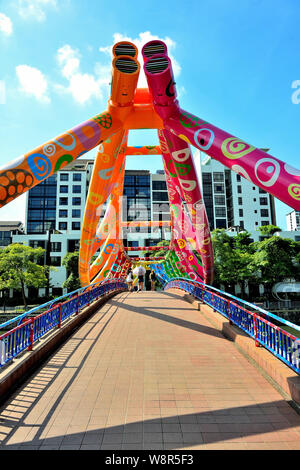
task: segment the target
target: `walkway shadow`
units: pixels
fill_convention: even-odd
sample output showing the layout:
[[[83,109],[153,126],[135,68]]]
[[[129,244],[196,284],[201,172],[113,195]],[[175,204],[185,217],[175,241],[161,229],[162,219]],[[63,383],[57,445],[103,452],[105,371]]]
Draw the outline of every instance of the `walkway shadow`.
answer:
[[[159,417],[160,411],[158,407],[157,417],[113,426],[103,425],[96,429],[85,432],[84,427],[82,432],[78,432],[65,435],[57,435],[41,438],[39,430],[45,428],[49,417],[42,424],[36,425],[32,423],[20,422],[23,432],[28,426],[28,437],[25,442],[10,444],[17,429],[14,422],[9,423],[9,417],[5,423],[12,426],[11,433],[2,443],[0,450],[8,449],[21,450],[31,449],[52,450],[152,450],[205,448],[206,445],[218,444],[219,448],[246,449],[248,444],[255,449],[266,448],[270,445],[276,448],[296,449],[300,441],[299,427],[300,423],[300,417],[284,400],[257,405],[251,405],[233,408],[182,414],[175,413],[171,416]],[[36,432],[31,439],[29,434],[36,427]],[[289,442],[291,447],[287,447]]]
[[[155,318],[159,320],[179,326],[184,328],[188,328],[198,332],[206,334],[223,339],[227,341],[227,339],[216,329],[186,320],[181,319],[170,315],[166,315],[162,313],[159,313],[146,307],[140,308],[136,307],[126,304],[124,304],[116,300],[112,300],[112,304],[124,310],[128,310],[133,312]],[[196,309],[191,309],[194,311]]]

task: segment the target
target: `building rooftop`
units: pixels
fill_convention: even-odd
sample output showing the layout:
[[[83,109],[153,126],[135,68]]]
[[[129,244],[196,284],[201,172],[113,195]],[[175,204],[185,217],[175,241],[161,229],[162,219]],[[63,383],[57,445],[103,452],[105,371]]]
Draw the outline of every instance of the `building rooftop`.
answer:
[[[23,230],[23,223],[20,221],[0,221],[0,231],[4,231],[19,230]]]
[[[94,160],[92,159],[77,159],[73,161],[60,170],[61,171],[72,171],[76,170],[80,171],[84,171],[86,170],[88,165],[90,164],[94,164]]]

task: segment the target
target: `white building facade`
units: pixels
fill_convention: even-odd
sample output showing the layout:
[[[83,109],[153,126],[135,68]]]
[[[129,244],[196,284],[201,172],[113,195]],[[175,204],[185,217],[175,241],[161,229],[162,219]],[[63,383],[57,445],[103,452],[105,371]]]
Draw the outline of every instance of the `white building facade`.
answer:
[[[216,160],[206,157],[201,160],[202,191],[211,230],[220,228],[237,230],[246,230],[252,232],[264,225],[276,225],[276,221],[274,197],[247,180],[236,173],[228,169]]]
[[[292,211],[286,215],[286,219],[287,229],[289,231],[300,231],[300,212],[294,210]]]

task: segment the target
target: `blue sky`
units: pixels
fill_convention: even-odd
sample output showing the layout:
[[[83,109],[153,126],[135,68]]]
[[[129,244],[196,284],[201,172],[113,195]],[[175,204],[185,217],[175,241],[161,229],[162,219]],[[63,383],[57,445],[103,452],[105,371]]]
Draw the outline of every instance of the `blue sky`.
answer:
[[[271,154],[295,167],[300,168],[299,133],[300,111],[299,31],[300,4],[299,0],[188,0],[184,2],[166,0],[143,2],[134,0],[105,2],[101,0],[0,0],[0,49],[1,53],[0,74],[0,166],[106,109],[109,90],[112,46],[117,40],[128,39],[140,46],[154,37],[166,40],[172,60],[181,107],[234,135],[258,147],[269,147]],[[25,196],[1,209],[0,220],[24,220]],[[154,170],[162,168],[161,157],[128,157],[127,167]],[[156,132],[135,131],[130,134],[129,144],[134,145],[146,145],[157,144]],[[285,214],[291,209],[277,200],[277,223],[282,229],[286,229]],[[84,156],[92,159],[95,155],[95,150]],[[141,87],[144,79],[141,75]]]

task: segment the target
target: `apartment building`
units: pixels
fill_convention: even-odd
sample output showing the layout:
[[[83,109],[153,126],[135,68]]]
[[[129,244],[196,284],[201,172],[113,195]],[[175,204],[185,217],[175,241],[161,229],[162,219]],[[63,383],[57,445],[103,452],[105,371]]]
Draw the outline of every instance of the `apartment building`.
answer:
[[[222,228],[235,232],[246,230],[252,233],[256,234],[257,229],[261,226],[271,224],[276,226],[276,219],[274,197],[265,191],[234,172],[226,168],[219,162],[208,157],[201,158],[201,166],[200,166],[202,185],[202,193],[206,208],[211,230]]]
[[[13,236],[17,234],[23,234],[24,232],[24,226],[22,222],[18,221],[14,222],[15,221],[0,221],[0,248],[5,248],[11,244],[13,239]]]
[[[288,231],[300,231],[300,212],[295,210],[294,210],[290,212],[286,215],[287,232]]]

